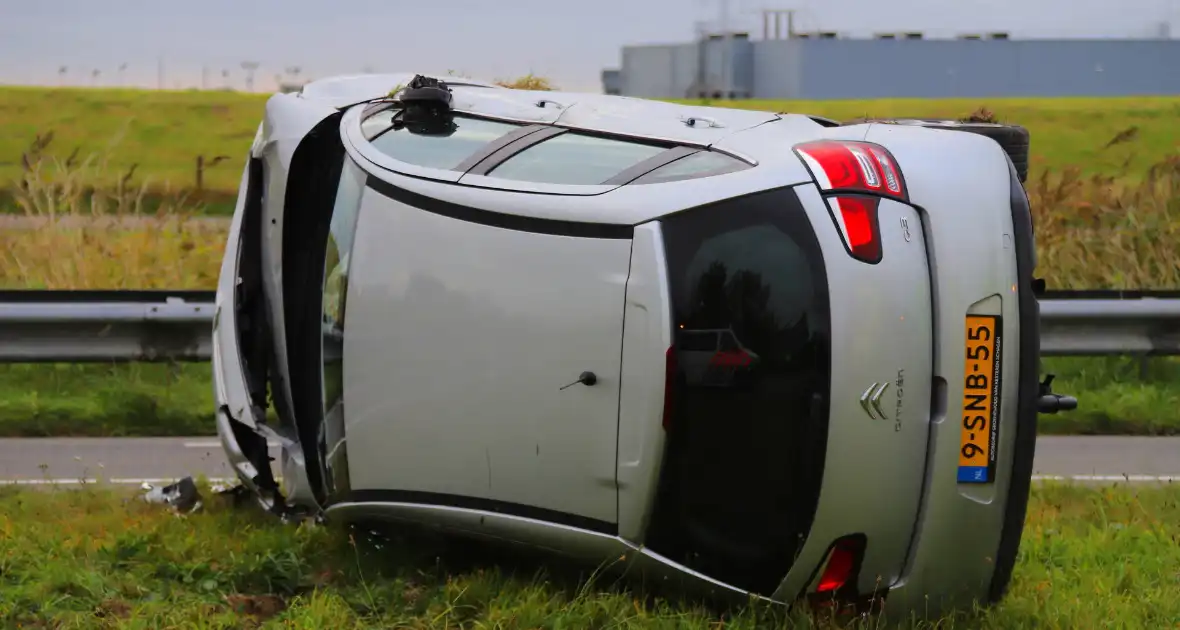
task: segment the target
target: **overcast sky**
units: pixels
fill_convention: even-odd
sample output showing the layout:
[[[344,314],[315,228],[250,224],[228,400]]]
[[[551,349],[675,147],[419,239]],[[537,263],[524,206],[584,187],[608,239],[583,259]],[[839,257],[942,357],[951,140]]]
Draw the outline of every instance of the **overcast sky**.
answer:
[[[230,70],[229,81],[240,90],[243,74],[238,64],[245,59],[259,61],[256,89],[272,90],[275,76],[289,66],[302,66],[302,77],[366,71],[454,70],[482,79],[508,78],[531,72],[553,78],[563,89],[599,91],[601,70],[619,63],[619,49],[627,44],[680,42],[691,38],[696,20],[718,20],[720,0],[594,0],[588,3],[553,0],[219,0],[0,0],[0,83],[57,84],[59,67],[68,66],[67,83],[91,84],[91,70],[100,69],[99,84],[118,85],[120,64],[128,64],[121,80],[129,85],[157,86],[158,62],[162,58],[166,87],[199,87],[204,75],[210,88],[223,86],[222,70]],[[761,8],[795,8],[797,29],[832,30],[864,35],[877,31],[925,30],[931,36],[969,31],[1007,30],[1015,36],[1149,36],[1170,21],[1172,37],[1180,37],[1180,0],[892,0],[731,0],[731,23],[761,35]]]

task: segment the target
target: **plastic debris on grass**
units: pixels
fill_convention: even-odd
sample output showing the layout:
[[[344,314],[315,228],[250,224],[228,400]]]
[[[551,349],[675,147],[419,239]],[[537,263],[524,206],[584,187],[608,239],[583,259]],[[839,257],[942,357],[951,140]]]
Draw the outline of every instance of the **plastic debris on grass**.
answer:
[[[142,499],[150,503],[166,505],[170,507],[178,514],[184,515],[193,513],[201,509],[203,505],[202,497],[191,475],[169,485],[157,488],[146,482],[140,486],[144,493]]]
[[[178,515],[187,515],[199,511],[203,506],[203,497],[195,481],[189,476],[169,485],[158,487],[146,482],[141,485],[143,500],[149,503],[168,506]],[[324,514],[281,504],[266,510],[277,517],[282,522],[288,524],[301,524],[312,526],[323,525],[326,521]],[[209,488],[212,493],[229,498],[235,506],[241,506],[247,502],[252,495],[251,491],[242,484],[233,485],[222,483],[214,483]]]

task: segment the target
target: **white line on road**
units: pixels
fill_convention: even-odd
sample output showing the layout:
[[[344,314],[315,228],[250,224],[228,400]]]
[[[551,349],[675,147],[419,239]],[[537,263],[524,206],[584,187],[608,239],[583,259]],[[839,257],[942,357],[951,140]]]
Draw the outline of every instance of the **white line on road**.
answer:
[[[1154,482],[1167,483],[1180,482],[1180,475],[1132,475],[1035,475],[1031,477],[1035,481],[1095,481],[1116,482],[1120,481],[1133,482]]]
[[[104,483],[115,484],[170,484],[178,481],[182,477],[174,478],[113,478],[109,479],[81,478],[9,479],[0,479],[0,485],[87,485]],[[214,484],[221,484],[236,483],[236,479],[224,478],[209,478],[208,482]]]

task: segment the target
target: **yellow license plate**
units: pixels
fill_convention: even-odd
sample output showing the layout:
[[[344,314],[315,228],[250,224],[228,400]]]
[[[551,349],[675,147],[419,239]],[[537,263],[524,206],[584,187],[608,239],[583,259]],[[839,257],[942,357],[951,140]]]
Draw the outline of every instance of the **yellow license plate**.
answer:
[[[1002,331],[1001,318],[997,316],[973,316],[966,316],[966,343],[963,399],[961,412],[961,431],[958,476],[959,483],[994,483],[998,436],[1001,375]]]

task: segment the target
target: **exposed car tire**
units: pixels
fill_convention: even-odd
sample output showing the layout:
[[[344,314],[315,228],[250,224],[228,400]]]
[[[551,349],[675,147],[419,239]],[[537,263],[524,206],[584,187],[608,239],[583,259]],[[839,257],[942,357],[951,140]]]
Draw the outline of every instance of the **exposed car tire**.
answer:
[[[1030,134],[1024,126],[981,122],[961,122],[952,120],[896,118],[898,119],[870,119],[857,122],[867,122],[889,124],[903,124],[972,133],[989,137],[998,143],[1009,156],[1022,183],[1027,180],[1029,160]]]

